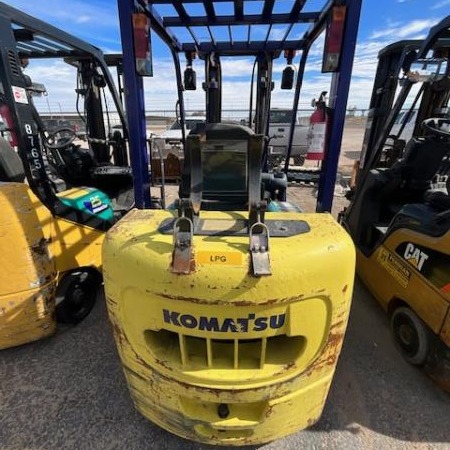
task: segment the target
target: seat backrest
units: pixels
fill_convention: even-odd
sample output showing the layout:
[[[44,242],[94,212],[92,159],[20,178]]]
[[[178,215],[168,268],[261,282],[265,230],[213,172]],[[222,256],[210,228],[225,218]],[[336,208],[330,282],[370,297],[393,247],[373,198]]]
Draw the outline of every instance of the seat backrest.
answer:
[[[5,139],[0,137],[0,181],[5,182],[23,182],[25,179],[25,173],[22,161],[19,156],[15,151]]]
[[[437,172],[443,162],[446,155],[450,154],[450,142],[444,140],[436,139],[432,137],[414,138],[409,141],[405,149],[401,163],[404,167],[403,175],[406,188],[417,190],[425,190],[429,188],[434,176]]]

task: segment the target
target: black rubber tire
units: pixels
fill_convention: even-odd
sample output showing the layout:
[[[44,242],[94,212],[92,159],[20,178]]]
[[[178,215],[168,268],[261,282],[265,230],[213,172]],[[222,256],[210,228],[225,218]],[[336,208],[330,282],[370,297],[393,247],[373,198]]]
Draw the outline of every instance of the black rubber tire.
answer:
[[[396,344],[405,359],[412,365],[423,366],[425,363],[429,352],[430,344],[430,332],[425,324],[409,307],[401,306],[394,311],[391,318],[391,330]]]
[[[94,307],[99,287],[101,284],[101,275],[91,270],[78,270],[66,274],[58,285],[56,295],[56,317],[58,322],[62,323],[77,324],[86,318]]]

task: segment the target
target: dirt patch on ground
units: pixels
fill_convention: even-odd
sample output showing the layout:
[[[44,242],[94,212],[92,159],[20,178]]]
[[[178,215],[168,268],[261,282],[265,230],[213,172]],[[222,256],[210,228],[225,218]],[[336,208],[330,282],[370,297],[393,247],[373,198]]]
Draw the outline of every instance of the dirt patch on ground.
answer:
[[[354,162],[359,160],[361,150],[363,141],[366,122],[366,117],[348,117],[346,120],[344,130],[339,163],[339,169],[344,172],[351,172]]]

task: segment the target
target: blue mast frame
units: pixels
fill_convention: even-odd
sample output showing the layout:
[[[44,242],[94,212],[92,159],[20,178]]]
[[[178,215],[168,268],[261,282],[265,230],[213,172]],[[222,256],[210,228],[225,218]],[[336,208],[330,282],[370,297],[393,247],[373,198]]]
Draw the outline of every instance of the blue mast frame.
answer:
[[[330,133],[328,137],[328,151],[322,163],[322,167],[320,176],[316,208],[317,213],[326,211],[331,212],[340,153],[350,84],[357,36],[358,27],[349,27],[348,23],[359,23],[362,0],[347,1],[347,14],[346,23],[341,50],[341,57],[339,71],[334,73],[333,72],[330,93],[330,102],[328,106],[331,110],[332,117]]]
[[[135,11],[135,4],[134,0],[119,0],[118,3],[121,37],[123,50],[123,67],[126,111],[128,122],[131,164],[133,175],[133,181],[135,200],[135,206],[140,209],[151,207],[149,163],[146,136],[146,122],[144,93],[142,77],[137,74],[135,67],[136,58],[135,53],[133,36],[132,15]]]
[[[273,14],[274,0],[265,0],[261,14],[244,15],[244,0],[234,2],[234,14],[225,16],[216,15],[213,3],[221,3],[227,0],[185,0],[181,1],[141,0],[118,0],[120,25],[124,60],[124,77],[126,110],[128,118],[131,160],[134,177],[135,203],[138,208],[151,208],[149,162],[146,138],[145,107],[143,84],[142,77],[138,75],[135,69],[135,57],[131,16],[137,6],[150,17],[152,30],[156,32],[169,47],[173,56],[182,52],[199,51],[206,52],[217,51],[223,55],[237,54],[248,55],[257,55],[260,51],[280,52],[286,49],[300,50],[307,53],[310,46],[326,25],[326,19],[333,6],[347,6],[347,14],[341,49],[339,70],[333,74],[330,95],[331,124],[326,157],[323,162],[318,187],[317,212],[331,211],[342,138],[362,0],[329,0],[319,12],[301,12],[308,0],[295,0],[290,13],[284,14]],[[269,40],[269,31],[264,41],[250,41],[250,27],[258,24],[285,24],[289,28],[281,40]],[[230,31],[230,40],[217,42],[213,36],[210,26],[229,26],[229,31],[232,25],[247,25],[249,30],[247,41],[233,41]],[[288,40],[289,33],[295,23],[311,23],[310,28],[301,39]],[[160,17],[154,7],[155,4],[171,4],[177,13],[177,17]],[[190,16],[183,5],[193,3],[203,4],[206,15],[202,16]],[[194,42],[180,43],[172,30],[180,26],[188,31]],[[196,26],[206,27],[211,37],[211,42],[199,42],[194,32]],[[299,91],[302,84],[303,72],[299,71],[294,101],[294,109],[298,108]],[[174,56],[174,62],[177,67],[177,84],[180,85],[179,58]],[[182,107],[182,86],[178,86],[178,93]],[[292,127],[288,145],[292,146],[293,128]],[[302,60],[302,71],[306,62]]]

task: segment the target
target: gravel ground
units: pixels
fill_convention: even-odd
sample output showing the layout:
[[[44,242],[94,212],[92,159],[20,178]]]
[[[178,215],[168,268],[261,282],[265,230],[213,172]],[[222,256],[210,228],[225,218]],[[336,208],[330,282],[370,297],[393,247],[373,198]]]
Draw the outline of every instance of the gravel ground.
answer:
[[[17,348],[2,351],[0,362],[0,448],[5,450],[20,449],[148,449],[209,449],[213,448],[183,440],[162,430],[142,417],[134,409],[128,393],[107,318],[103,295],[99,300],[92,314],[82,323],[75,327],[60,326],[56,336]],[[295,449],[448,449],[450,440],[450,398],[432,383],[423,372],[408,365],[399,355],[390,338],[387,318],[364,287],[357,281],[355,288],[351,316],[343,350],[327,403],[320,421],[309,429],[260,447],[268,450]]]

